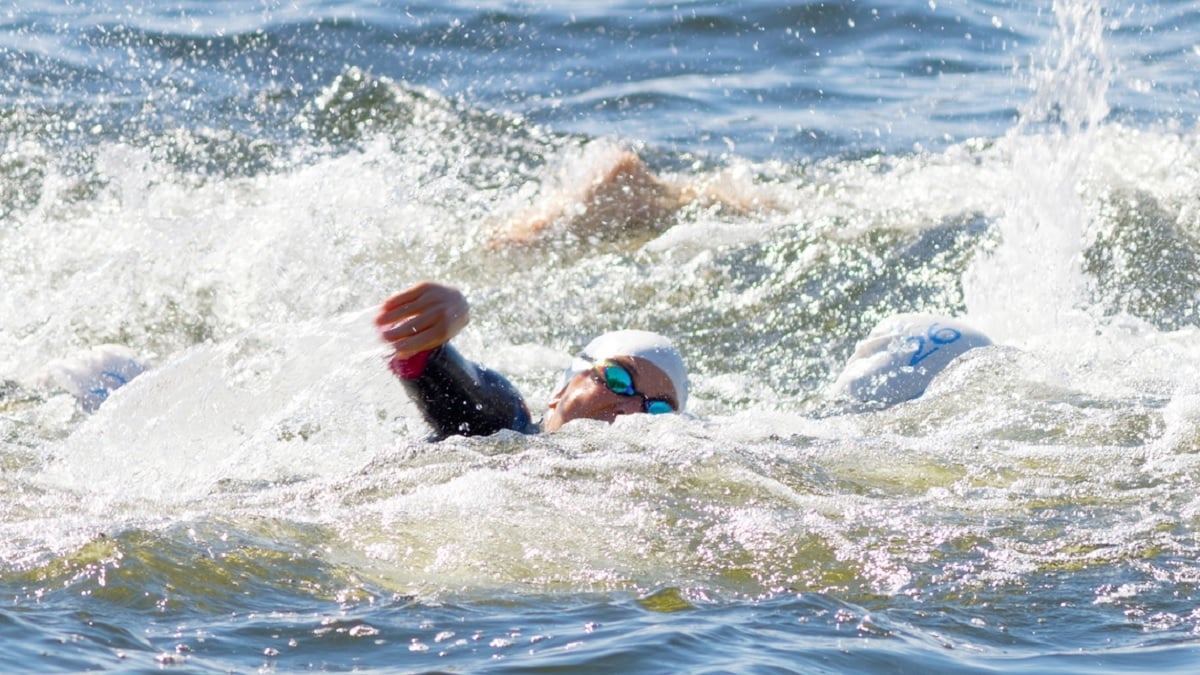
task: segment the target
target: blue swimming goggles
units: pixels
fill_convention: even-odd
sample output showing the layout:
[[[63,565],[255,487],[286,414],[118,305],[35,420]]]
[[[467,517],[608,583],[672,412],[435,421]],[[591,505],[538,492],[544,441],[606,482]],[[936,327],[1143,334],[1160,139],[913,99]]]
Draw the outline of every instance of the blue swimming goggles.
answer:
[[[668,400],[659,398],[649,398],[634,388],[632,376],[626,368],[611,361],[604,361],[594,367],[595,376],[611,391],[621,396],[641,396],[643,400],[642,409],[649,414],[662,414],[674,412],[675,408]]]

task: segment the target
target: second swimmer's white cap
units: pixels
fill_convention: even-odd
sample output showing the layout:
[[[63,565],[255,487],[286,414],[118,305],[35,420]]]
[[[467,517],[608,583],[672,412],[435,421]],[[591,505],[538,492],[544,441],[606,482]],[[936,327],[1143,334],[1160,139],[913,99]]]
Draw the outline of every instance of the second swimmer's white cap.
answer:
[[[94,412],[109,396],[112,392],[123,386],[146,370],[148,366],[133,350],[122,345],[104,344],[81,351],[70,357],[49,362],[39,379],[41,386],[62,388],[73,395],[85,411]]]
[[[681,355],[669,338],[657,333],[640,330],[619,330],[603,334],[592,340],[572,362],[565,372],[560,387],[564,387],[574,376],[591,368],[598,362],[617,357],[632,357],[648,361],[662,371],[672,383],[679,410],[685,410],[688,396],[687,370]]]
[[[944,316],[920,314],[902,314],[880,322],[865,339],[858,343],[855,351],[828,392],[832,398],[843,398],[889,406],[918,397],[949,364],[967,351],[992,344],[991,340],[980,331],[960,320]]]

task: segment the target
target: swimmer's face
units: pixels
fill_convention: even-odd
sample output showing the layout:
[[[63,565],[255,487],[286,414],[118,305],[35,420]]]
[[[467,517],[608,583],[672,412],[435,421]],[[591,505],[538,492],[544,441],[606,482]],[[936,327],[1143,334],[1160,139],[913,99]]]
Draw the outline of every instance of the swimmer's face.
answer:
[[[642,413],[645,408],[645,401],[659,399],[669,402],[674,410],[679,408],[673,385],[667,375],[651,362],[635,357],[616,357],[607,360],[626,369],[632,377],[632,386],[638,393],[634,395],[621,395],[610,389],[596,371],[592,369],[576,374],[551,401],[542,425],[546,431],[555,431],[568,422],[577,419],[590,419],[612,422],[620,415]]]

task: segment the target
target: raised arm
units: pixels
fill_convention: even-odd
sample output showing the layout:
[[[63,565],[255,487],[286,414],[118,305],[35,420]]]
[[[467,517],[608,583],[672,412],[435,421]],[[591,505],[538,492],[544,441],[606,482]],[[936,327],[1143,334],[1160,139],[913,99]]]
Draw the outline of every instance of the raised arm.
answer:
[[[463,358],[449,342],[469,321],[468,302],[458,289],[430,282],[423,282],[389,298],[382,306],[376,321],[382,336],[394,350],[390,366],[439,438],[455,435],[488,435],[506,429],[528,434],[536,431],[524,400],[510,382],[499,374]]]

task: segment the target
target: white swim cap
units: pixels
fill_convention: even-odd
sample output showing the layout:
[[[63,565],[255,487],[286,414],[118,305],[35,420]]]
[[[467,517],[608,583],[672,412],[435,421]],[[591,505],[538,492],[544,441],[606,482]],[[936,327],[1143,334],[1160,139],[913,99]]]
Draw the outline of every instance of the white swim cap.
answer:
[[[673,385],[679,411],[685,410],[688,394],[687,370],[681,355],[668,338],[657,333],[639,330],[620,330],[603,334],[592,340],[574,360],[565,372],[560,387],[564,387],[576,375],[593,367],[595,363],[617,357],[634,357],[650,362],[664,373]]]
[[[956,358],[971,349],[993,344],[988,337],[970,325],[950,317],[916,314],[906,314],[892,317],[879,323],[865,339],[859,342],[841,374],[830,387],[828,394],[834,398],[848,398],[863,402],[891,405],[919,397],[934,378]]]
[[[44,385],[62,388],[74,396],[85,411],[93,412],[115,391],[145,371],[147,367],[134,351],[122,345],[102,344],[79,352],[71,357],[57,360],[48,364],[41,379]]]

